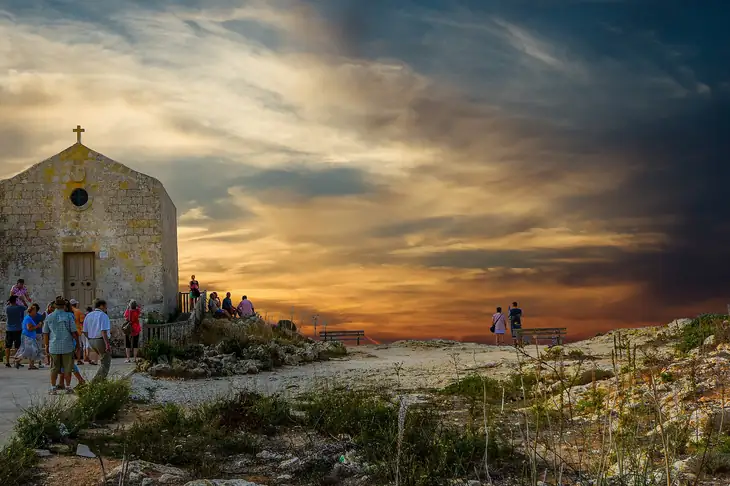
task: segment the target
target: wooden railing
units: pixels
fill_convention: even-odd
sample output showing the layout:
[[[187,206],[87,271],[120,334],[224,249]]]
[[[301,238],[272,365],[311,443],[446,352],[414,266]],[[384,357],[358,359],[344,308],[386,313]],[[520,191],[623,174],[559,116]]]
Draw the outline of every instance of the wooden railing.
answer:
[[[143,324],[143,343],[153,339],[179,345],[184,345],[192,333],[200,324],[205,316],[207,297],[207,293],[203,291],[188,319],[187,320],[168,323]],[[187,301],[187,308],[189,309],[188,293],[178,293],[178,305]],[[191,312],[183,310],[186,308],[180,305],[181,312]]]
[[[188,313],[192,312],[190,299],[189,292],[179,292],[177,300],[177,307],[180,313]],[[206,291],[201,291],[201,296],[198,300],[202,299],[205,303],[207,293]]]

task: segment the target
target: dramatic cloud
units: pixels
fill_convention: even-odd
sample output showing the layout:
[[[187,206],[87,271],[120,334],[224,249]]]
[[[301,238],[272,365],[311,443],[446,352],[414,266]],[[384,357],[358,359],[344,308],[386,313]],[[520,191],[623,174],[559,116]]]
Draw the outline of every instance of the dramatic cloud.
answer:
[[[84,124],[86,145],[164,182],[180,213],[181,282],[194,272],[207,288],[249,294],[267,313],[310,320],[314,312],[334,326],[365,328],[376,340],[410,336],[474,338],[484,335],[493,307],[520,300],[530,325],[566,324],[576,337],[612,327],[659,322],[685,314],[725,308],[730,268],[725,265],[730,209],[721,186],[728,175],[730,112],[730,41],[723,20],[729,12],[724,3],[709,1],[698,7],[652,9],[637,2],[562,1],[534,2],[439,2],[330,0],[93,2],[7,1],[0,6],[0,165],[8,177],[70,145],[73,125]]]

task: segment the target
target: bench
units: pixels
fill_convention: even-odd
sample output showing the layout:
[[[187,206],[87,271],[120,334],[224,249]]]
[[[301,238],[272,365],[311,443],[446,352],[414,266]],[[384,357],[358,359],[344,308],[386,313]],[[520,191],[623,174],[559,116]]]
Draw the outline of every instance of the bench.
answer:
[[[342,330],[338,331],[321,331],[319,334],[320,340],[325,341],[340,341],[353,340],[357,341],[357,345],[359,345],[361,338],[364,338],[365,334],[364,330]]]
[[[567,335],[567,328],[527,328],[525,329],[515,329],[514,332],[515,337],[521,342],[523,342],[525,337],[531,337],[535,339],[535,342],[539,344],[539,339],[549,338],[553,340],[553,344],[557,344],[561,345],[563,341],[563,336]]]

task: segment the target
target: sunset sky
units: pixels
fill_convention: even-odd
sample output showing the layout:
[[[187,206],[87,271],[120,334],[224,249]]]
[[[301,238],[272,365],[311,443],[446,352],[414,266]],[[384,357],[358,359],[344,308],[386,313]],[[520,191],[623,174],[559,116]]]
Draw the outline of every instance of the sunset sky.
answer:
[[[0,0],[0,177],[8,177],[76,142],[71,129],[81,123],[87,147],[163,181],[178,209],[181,283],[194,272],[204,288],[248,294],[258,308],[271,314],[310,316],[315,312],[337,328],[362,329],[379,342],[407,337],[485,340],[495,306],[518,300],[525,311],[525,326],[565,325],[574,338],[621,326],[656,324],[706,311],[723,311],[730,300],[730,203],[727,189],[730,172],[730,7],[727,1],[555,0],[279,0]]]

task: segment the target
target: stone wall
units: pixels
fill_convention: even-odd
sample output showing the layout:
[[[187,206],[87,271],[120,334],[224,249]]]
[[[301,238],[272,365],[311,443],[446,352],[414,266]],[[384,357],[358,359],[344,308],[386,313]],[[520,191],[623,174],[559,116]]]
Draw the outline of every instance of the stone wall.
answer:
[[[110,318],[121,317],[128,301],[133,298],[143,305],[145,312],[156,311],[167,314],[175,309],[177,294],[177,220],[176,209],[161,183],[155,179],[134,171],[78,144],[8,180],[0,181],[0,289],[5,295],[18,278],[24,278],[34,300],[44,305],[58,295],[64,293],[64,253],[94,252],[96,297],[108,301]],[[84,188],[89,194],[89,202],[79,209],[70,202],[70,194],[77,188]]]

